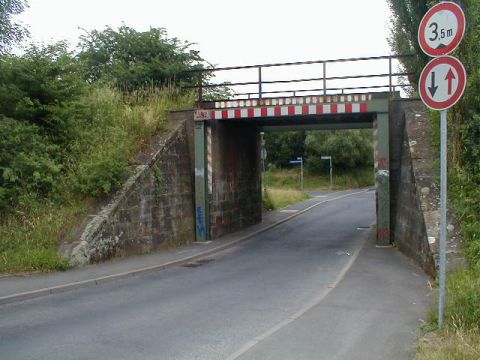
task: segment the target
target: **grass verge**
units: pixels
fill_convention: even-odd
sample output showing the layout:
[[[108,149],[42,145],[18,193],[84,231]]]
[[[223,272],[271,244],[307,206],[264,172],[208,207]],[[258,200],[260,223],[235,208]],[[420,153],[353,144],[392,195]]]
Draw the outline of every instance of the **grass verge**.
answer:
[[[333,179],[333,190],[343,190],[353,188],[359,188],[371,186],[374,184],[374,173],[373,169],[368,168],[366,169],[356,169],[346,172],[334,174]],[[267,171],[265,175],[265,180],[267,187],[290,189],[300,189],[300,170],[295,168],[296,169],[276,169]],[[320,174],[320,175],[305,173],[304,176],[304,190],[326,190],[330,188],[330,181],[329,174]]]
[[[420,342],[418,350],[414,360],[476,360],[480,359],[480,338],[477,332],[473,331],[466,331],[462,329],[452,329],[439,333],[430,333],[423,338]]]
[[[283,208],[287,206],[310,198],[309,195],[298,190],[293,189],[277,188],[269,188],[263,192],[263,202],[265,210],[275,210]]]
[[[0,273],[8,273],[34,271],[39,270],[45,272],[56,269],[63,270],[68,267],[68,260],[60,257],[58,253],[58,243],[63,239],[69,241],[70,231],[75,225],[79,225],[86,214],[87,206],[84,202],[76,201],[66,204],[57,204],[52,201],[40,201],[36,199],[23,200],[23,204],[29,207],[18,206],[16,212],[2,219],[0,226],[0,269]]]

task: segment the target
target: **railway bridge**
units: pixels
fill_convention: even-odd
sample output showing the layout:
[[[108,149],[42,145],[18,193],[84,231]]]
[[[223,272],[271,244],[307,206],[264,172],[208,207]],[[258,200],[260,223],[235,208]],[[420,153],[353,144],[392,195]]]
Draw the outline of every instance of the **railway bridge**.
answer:
[[[198,107],[194,113],[195,167],[195,198],[196,240],[203,241],[215,238],[261,221],[262,208],[261,163],[261,142],[260,133],[266,131],[348,129],[371,128],[373,133],[375,183],[377,215],[377,246],[388,246],[391,242],[390,224],[392,196],[390,189],[392,181],[391,163],[397,161],[398,154],[392,150],[392,135],[402,131],[391,118],[391,101],[400,98],[405,88],[410,86],[405,80],[409,74],[392,70],[398,66],[398,56],[381,56],[368,58],[342,59],[234,67],[202,70],[198,72]],[[254,73],[256,79],[244,81],[227,81],[212,83],[206,79],[234,77],[244,80],[246,72]],[[322,76],[302,77],[307,66],[316,66]]]

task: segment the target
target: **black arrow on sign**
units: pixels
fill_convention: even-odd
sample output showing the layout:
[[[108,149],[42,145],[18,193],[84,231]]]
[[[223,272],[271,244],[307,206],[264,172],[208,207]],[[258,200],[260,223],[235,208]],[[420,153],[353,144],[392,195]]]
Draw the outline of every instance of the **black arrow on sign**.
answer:
[[[431,86],[429,87],[428,88],[432,97],[434,97],[435,94],[438,88],[438,86],[435,86],[435,72],[432,72],[431,79]]]

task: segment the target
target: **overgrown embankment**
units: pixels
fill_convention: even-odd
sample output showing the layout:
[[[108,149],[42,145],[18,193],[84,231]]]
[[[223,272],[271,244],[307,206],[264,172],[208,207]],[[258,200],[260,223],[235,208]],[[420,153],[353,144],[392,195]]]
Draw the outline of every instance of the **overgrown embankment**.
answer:
[[[68,268],[68,261],[58,256],[58,244],[71,241],[76,237],[75,231],[92,208],[118,188],[128,176],[135,154],[149,142],[151,137],[164,129],[167,110],[193,107],[193,97],[172,84],[190,84],[193,75],[184,71],[201,65],[202,59],[182,41],[167,38],[165,30],[152,28],[145,32],[139,32],[124,25],[116,31],[112,29],[87,33],[82,37],[77,53],[70,52],[66,43],[42,46],[31,45],[20,55],[0,53],[0,272],[45,271]]]
[[[99,200],[119,188],[128,173],[133,157],[148,141],[151,136],[164,129],[167,110],[192,106],[192,97],[177,94],[174,89],[144,93],[141,98],[126,97],[110,87],[93,88],[69,105],[76,118],[74,131],[79,133],[56,158],[49,158],[50,153],[42,153],[43,147],[57,145],[49,143],[49,135],[43,135],[35,125],[26,125],[12,119],[4,119],[0,126],[9,126],[9,130],[1,129],[15,137],[20,131],[24,131],[21,143],[31,143],[31,149],[22,148],[12,155],[12,147],[8,150],[15,159],[10,160],[11,171],[19,177],[11,179],[16,181],[15,186],[11,186],[10,197],[3,200],[11,206],[3,210],[0,226],[0,272],[17,272],[22,271],[62,269],[68,266],[68,260],[60,258],[58,254],[58,244],[74,240],[76,228],[82,223],[83,219]],[[54,164],[56,168],[48,172],[43,163]],[[5,150],[5,154],[9,145],[4,142]],[[38,182],[31,182],[38,176]]]

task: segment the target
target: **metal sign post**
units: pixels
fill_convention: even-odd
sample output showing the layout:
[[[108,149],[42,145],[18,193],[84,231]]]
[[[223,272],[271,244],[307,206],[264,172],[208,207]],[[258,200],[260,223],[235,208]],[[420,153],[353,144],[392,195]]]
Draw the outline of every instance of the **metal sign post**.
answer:
[[[443,327],[445,306],[446,288],[446,251],[447,229],[447,109],[440,111],[441,119],[441,135],[440,133],[441,141],[440,160],[441,164],[440,177],[440,232],[439,255],[439,307],[438,324],[440,328]]]
[[[330,190],[334,189],[333,188],[333,172],[332,161],[332,157],[330,156],[321,156],[321,159],[324,160],[329,160],[330,164]]]
[[[438,324],[439,328],[443,328],[445,309],[446,287],[446,252],[447,230],[447,145],[447,109],[457,103],[463,94],[466,86],[466,72],[462,63],[456,58],[449,56],[443,56],[452,52],[459,44],[464,36],[465,28],[465,16],[461,7],[452,2],[446,1],[438,4],[430,9],[423,18],[419,27],[418,38],[421,49],[428,55],[434,57],[424,68],[419,78],[419,90],[420,96],[425,105],[434,110],[440,110],[441,123],[440,128],[440,138],[441,142],[440,153],[440,231],[439,254],[439,281]]]
[[[297,157],[297,160],[292,160],[288,162],[291,164],[300,164],[301,169],[301,173],[300,186],[302,192],[304,189],[303,171],[303,157]]]

